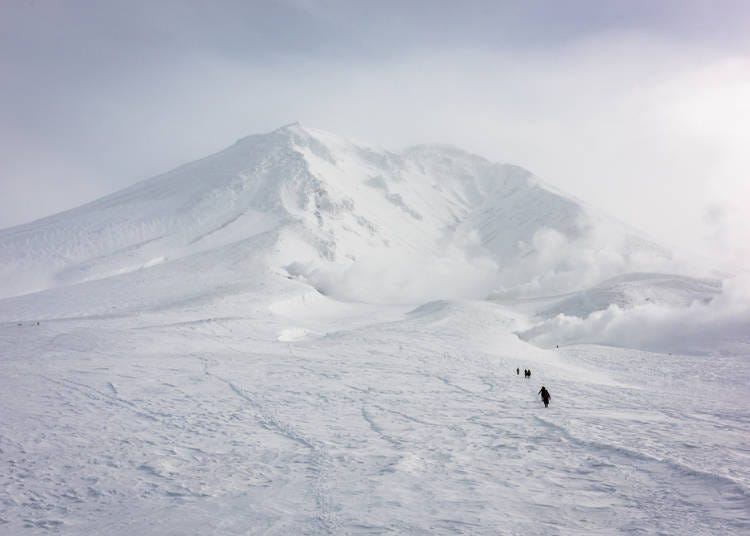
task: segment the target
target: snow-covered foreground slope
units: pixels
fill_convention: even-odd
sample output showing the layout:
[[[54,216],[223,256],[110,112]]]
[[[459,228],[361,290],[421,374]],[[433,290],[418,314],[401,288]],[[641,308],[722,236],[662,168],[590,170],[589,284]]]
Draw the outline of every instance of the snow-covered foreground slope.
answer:
[[[398,154],[356,145],[330,134],[291,125],[268,134],[248,137],[222,152],[68,212],[0,232],[0,524],[0,533],[129,534],[740,534],[750,532],[750,403],[750,285],[742,275],[722,280],[699,277],[660,246],[540,182],[528,172],[444,146],[415,147]],[[543,383],[552,392],[552,406],[545,410],[536,394]],[[533,370],[531,380],[515,374],[516,368]]]
[[[704,358],[587,346],[541,351],[511,334],[525,324],[523,316],[487,302],[430,302],[410,312],[407,308],[336,304],[312,297],[274,301],[273,295],[257,295],[249,303],[239,297],[139,314],[51,320],[0,325],[0,461],[5,469],[0,476],[0,534],[459,534],[743,534],[750,530],[749,409],[750,363],[746,356]],[[536,394],[543,383],[552,393],[551,408],[544,409]],[[532,369],[531,380],[515,375],[516,367]]]

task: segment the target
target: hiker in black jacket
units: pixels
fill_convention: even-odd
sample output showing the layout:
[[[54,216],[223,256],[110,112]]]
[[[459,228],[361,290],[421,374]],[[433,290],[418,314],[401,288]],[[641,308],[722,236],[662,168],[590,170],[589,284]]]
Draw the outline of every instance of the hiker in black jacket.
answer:
[[[545,386],[542,386],[539,392],[539,394],[540,394],[545,407],[548,407],[551,396],[549,392],[546,388]]]

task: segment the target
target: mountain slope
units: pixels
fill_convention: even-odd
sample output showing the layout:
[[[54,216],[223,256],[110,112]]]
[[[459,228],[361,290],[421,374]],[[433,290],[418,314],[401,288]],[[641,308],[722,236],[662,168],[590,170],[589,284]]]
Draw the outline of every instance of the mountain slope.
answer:
[[[293,124],[264,135],[249,136],[223,151],[148,180],[84,206],[51,217],[0,232],[0,296],[11,296],[123,274],[218,249],[268,232],[274,237],[264,248],[254,244],[252,253],[270,267],[304,280],[328,294],[368,301],[409,301],[445,297],[481,297],[494,290],[523,295],[580,289],[605,277],[666,262],[669,252],[544,185],[530,173],[516,166],[496,164],[449,146],[419,146],[398,154],[359,146],[333,135]]]
[[[0,467],[0,534],[529,534],[651,533],[704,535],[749,533],[750,473],[747,444],[750,422],[746,394],[750,385],[750,281],[698,279],[663,270],[670,254],[631,230],[549,187],[521,168],[493,163],[449,146],[420,146],[396,153],[362,147],[329,134],[292,125],[270,133],[245,138],[226,150],[71,211],[0,232]],[[541,384],[553,394],[549,409],[539,402]],[[534,371],[529,379],[515,372],[522,367]]]

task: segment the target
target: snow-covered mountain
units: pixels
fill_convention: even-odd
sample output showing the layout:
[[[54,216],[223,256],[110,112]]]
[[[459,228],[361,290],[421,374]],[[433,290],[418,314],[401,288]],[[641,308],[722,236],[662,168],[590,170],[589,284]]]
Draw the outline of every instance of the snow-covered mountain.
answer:
[[[748,457],[750,362],[750,283],[742,277],[703,278],[642,235],[546,185],[527,171],[444,146],[422,146],[395,153],[366,147],[297,124],[243,139],[226,150],[81,207],[0,233],[0,535],[31,534],[421,534],[746,534],[750,529],[750,467]],[[549,409],[538,401],[541,384],[553,394]]]
[[[530,325],[518,325],[518,335],[537,344],[595,342],[653,349],[709,352],[730,340],[736,348],[736,332],[748,324],[744,318],[730,323],[739,326],[729,338],[723,329],[695,327],[730,301],[722,286],[736,290],[745,286],[695,276],[689,263],[625,225],[559,191],[518,166],[495,163],[453,147],[440,145],[418,146],[396,153],[359,145],[329,133],[292,124],[269,133],[243,138],[227,149],[78,208],[0,232],[0,297],[10,298],[0,310],[0,320],[138,312],[173,308],[177,304],[215,304],[239,298],[277,314],[304,316],[304,321],[277,336],[284,338],[328,328],[314,324],[322,306],[339,311],[348,302],[418,306],[435,300],[490,299],[528,315]],[[659,313],[646,327],[653,337],[633,338],[632,329],[643,333],[641,313],[657,309]],[[700,333],[701,345],[689,337],[673,337],[674,324],[686,324],[691,333]],[[604,324],[627,321],[616,336],[601,323],[602,312],[612,309]],[[686,321],[681,315],[701,311]]]
[[[197,255],[210,255],[218,265],[227,262],[222,247],[241,248],[272,270],[305,280],[327,295],[367,301],[406,302],[448,297],[482,297],[492,292],[521,296],[580,290],[608,277],[667,264],[670,252],[549,187],[523,168],[492,162],[449,146],[419,146],[397,153],[360,146],[333,135],[293,124],[264,135],[249,136],[223,151],[148,180],[84,206],[51,217],[0,232],[0,296],[12,296],[120,275]]]

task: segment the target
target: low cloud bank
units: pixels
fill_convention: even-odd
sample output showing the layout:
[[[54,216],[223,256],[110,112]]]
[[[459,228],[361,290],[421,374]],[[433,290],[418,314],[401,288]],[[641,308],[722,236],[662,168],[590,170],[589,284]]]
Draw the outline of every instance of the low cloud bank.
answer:
[[[666,250],[632,234],[602,222],[581,221],[578,226],[583,230],[579,236],[569,237],[554,229],[546,228],[538,230],[529,242],[519,244],[520,251],[517,260],[503,267],[499,272],[494,294],[500,297],[513,298],[525,298],[547,296],[572,292],[584,289],[621,274],[636,272],[656,272],[681,273],[685,267]]]
[[[541,228],[526,242],[520,242],[515,256],[505,261],[497,259],[483,247],[478,233],[473,231],[456,236],[446,236],[442,243],[421,251],[406,251],[402,249],[384,249],[359,254],[349,265],[313,261],[294,263],[286,268],[293,274],[303,278],[327,295],[341,299],[379,303],[414,303],[439,299],[483,299],[489,296],[508,298],[526,298],[558,295],[585,289],[618,275],[635,272],[655,272],[678,273],[684,268],[668,251],[612,224],[602,221],[578,221],[579,233],[569,236],[551,228]]]
[[[643,349],[652,351],[700,354],[737,354],[750,352],[750,272],[723,281],[722,293],[708,303],[695,302],[687,308],[673,308],[655,304],[648,304],[626,309],[611,304],[606,310],[595,312],[584,318],[562,314],[538,324],[531,329],[519,334],[522,338],[543,346],[549,347],[559,344],[592,343]]]
[[[451,246],[439,256],[429,257],[421,255],[385,254],[362,256],[348,266],[328,265],[324,267],[297,265],[287,268],[290,272],[299,274],[322,293],[339,299],[375,303],[418,303],[439,299],[481,299],[487,296],[496,279],[498,268],[495,262],[485,257],[469,257],[463,252]]]

